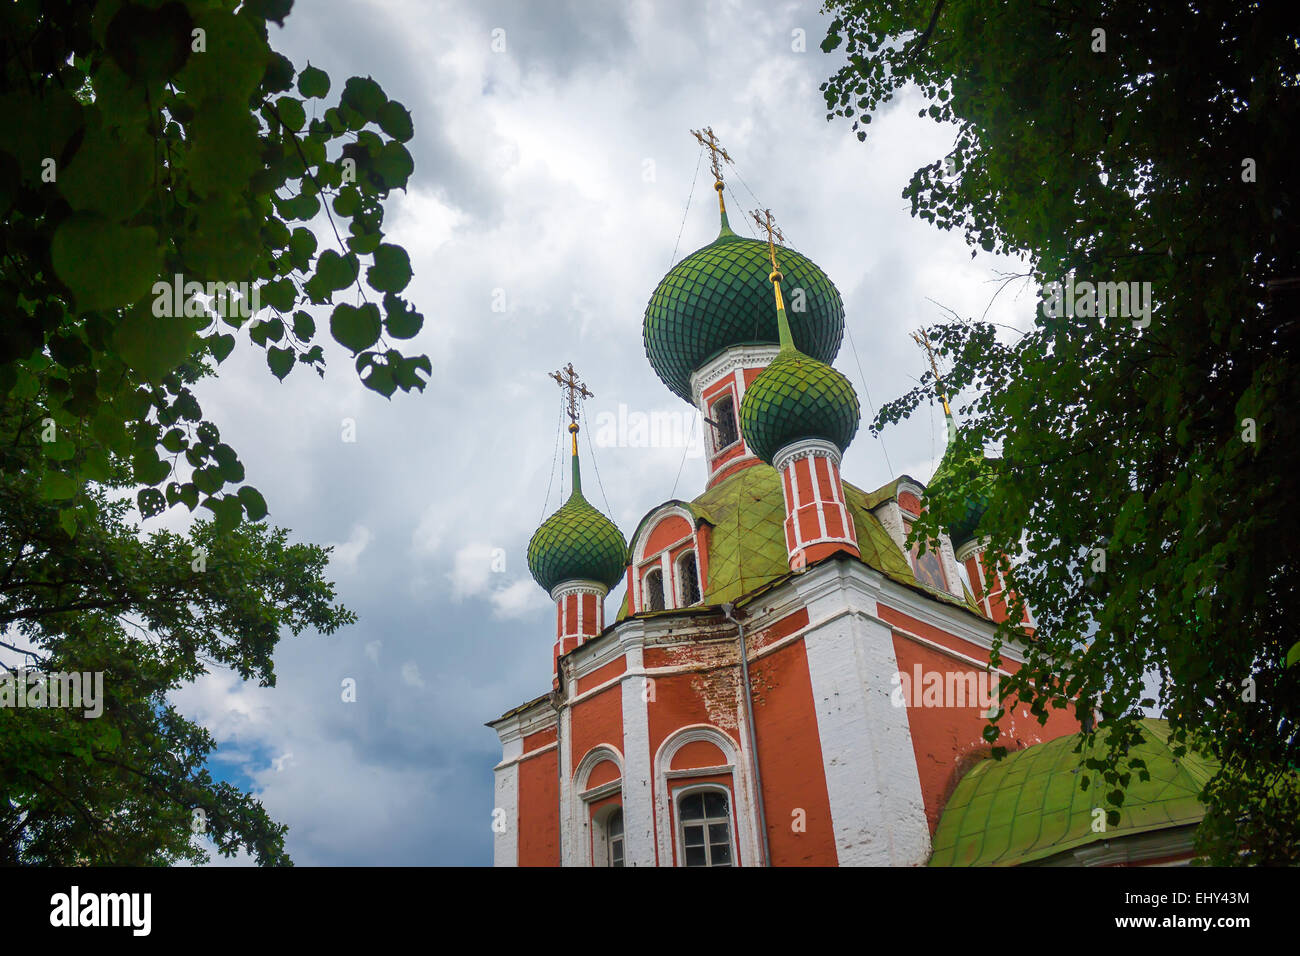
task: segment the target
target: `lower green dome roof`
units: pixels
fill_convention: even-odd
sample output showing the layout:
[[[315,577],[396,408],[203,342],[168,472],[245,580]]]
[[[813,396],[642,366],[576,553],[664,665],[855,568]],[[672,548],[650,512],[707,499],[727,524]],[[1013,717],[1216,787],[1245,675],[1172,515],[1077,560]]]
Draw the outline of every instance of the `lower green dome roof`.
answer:
[[[566,503],[549,517],[532,536],[527,551],[528,566],[533,577],[548,592],[563,581],[579,579],[596,581],[611,589],[622,576],[628,564],[628,549],[624,538],[614,523],[585,500],[579,490],[575,490]]]
[[[677,395],[691,402],[690,375],[723,350],[740,345],[775,345],[779,342],[776,316],[773,307],[768,242],[738,236],[724,224],[722,234],[713,242],[686,257],[669,271],[653,293],[644,315],[643,336],[647,357],[661,380]],[[834,361],[842,340],[845,319],[842,300],[834,285],[815,263],[794,251],[777,245],[787,295],[793,307],[788,312],[794,343],[801,352],[826,362]]]
[[[771,464],[777,451],[792,442],[809,439],[821,439],[831,442],[842,452],[849,446],[860,424],[860,408],[854,389],[844,376],[829,365],[792,349],[784,349],[744,392],[740,412],[741,428],[748,448],[762,460]]]
[[[963,776],[943,810],[934,837],[930,866],[1000,866],[1033,863],[1091,843],[1118,840],[1141,833],[1198,824],[1206,811],[1198,796],[1218,768],[1214,761],[1192,750],[1175,757],[1167,721],[1147,717],[1140,721],[1144,741],[1129,752],[1144,761],[1148,780],[1134,774],[1125,792],[1119,823],[1097,833],[1095,809],[1105,806],[1096,772],[1090,772],[1094,785],[1086,792],[1079,785],[1083,760],[1105,753],[1110,730],[1103,723],[1093,747],[1074,753],[1080,735],[1070,735],[1034,745],[998,760],[986,758]]]
[[[949,446],[927,488],[927,496],[939,496],[960,495],[961,509],[958,517],[947,526],[946,530],[955,549],[977,538],[979,524],[989,507],[993,482],[995,478],[995,460],[988,459],[981,453],[972,456],[975,472],[974,476],[964,480],[958,476],[953,457],[953,443],[955,439],[950,433]]]

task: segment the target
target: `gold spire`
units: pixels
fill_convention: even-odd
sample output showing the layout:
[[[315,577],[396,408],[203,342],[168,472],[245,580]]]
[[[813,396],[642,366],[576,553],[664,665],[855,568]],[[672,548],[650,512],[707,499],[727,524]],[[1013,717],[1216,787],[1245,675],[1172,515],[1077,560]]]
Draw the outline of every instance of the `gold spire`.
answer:
[[[926,352],[936,385],[936,392],[941,400],[945,415],[952,423],[953,418],[946,394],[942,378],[939,373],[935,356],[928,338],[928,328],[912,332],[912,337]]]
[[[566,399],[566,412],[571,422],[569,428],[572,438],[572,454],[576,460],[577,452],[577,434],[579,430],[578,422],[580,401],[594,396],[579,379],[571,361],[565,368],[548,374],[567,392]]]
[[[717,140],[711,127],[705,127],[702,131],[696,130],[690,130],[701,145],[709,149],[711,153],[711,169],[715,178],[714,187],[718,195],[719,206],[724,224],[726,221],[726,213],[723,195],[724,186],[720,158],[730,164],[734,164],[730,156]]]
[[[767,233],[769,252],[772,269],[769,278],[773,285],[777,309],[779,340],[782,348],[794,346],[785,311],[780,283],[784,279],[776,260],[775,241],[785,242],[785,238],[776,224],[769,209],[764,209],[760,214],[760,210],[753,210],[751,214],[757,225]]]

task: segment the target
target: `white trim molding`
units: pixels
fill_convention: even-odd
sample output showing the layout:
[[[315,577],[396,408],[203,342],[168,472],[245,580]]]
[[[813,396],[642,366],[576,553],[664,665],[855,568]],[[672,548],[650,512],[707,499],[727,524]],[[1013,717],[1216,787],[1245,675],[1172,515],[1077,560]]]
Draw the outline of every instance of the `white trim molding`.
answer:
[[[573,844],[572,866],[593,866],[590,803],[607,797],[621,790],[623,778],[623,756],[613,744],[603,742],[592,747],[580,760],[572,776],[571,796],[568,808],[569,825],[565,841],[566,849],[569,844],[568,836],[572,834]],[[607,760],[613,762],[619,770],[619,779],[592,788],[586,785],[592,771]]]
[[[841,454],[837,446],[832,442],[817,438],[804,438],[788,444],[777,450],[773,457],[773,466],[778,472],[782,472],[793,461],[805,458],[816,457],[829,458],[838,467],[841,461]]]

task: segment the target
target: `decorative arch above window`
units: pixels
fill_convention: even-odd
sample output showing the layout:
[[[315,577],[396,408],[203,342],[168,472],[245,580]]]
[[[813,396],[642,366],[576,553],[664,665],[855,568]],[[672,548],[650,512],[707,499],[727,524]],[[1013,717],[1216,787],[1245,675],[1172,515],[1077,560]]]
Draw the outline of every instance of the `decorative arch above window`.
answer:
[[[683,727],[666,738],[654,755],[655,827],[659,848],[673,847],[673,866],[702,865],[736,866],[760,859],[759,831],[751,794],[751,782],[737,742],[719,728],[701,723]],[[702,863],[698,848],[704,848]]]
[[[575,768],[568,812],[573,830],[578,836],[572,861],[577,865],[606,866],[624,866],[625,853],[622,784],[623,762],[620,752],[611,744],[601,743],[589,750]]]

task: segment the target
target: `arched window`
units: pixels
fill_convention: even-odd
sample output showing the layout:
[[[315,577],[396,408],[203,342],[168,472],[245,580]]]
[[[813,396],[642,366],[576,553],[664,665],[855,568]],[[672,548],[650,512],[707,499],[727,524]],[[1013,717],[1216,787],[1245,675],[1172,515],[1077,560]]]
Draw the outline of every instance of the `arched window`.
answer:
[[[939,591],[947,591],[947,584],[940,557],[931,545],[924,554],[920,554],[920,541],[911,546],[909,557],[914,576],[918,582],[929,586]],[[904,539],[912,532],[912,517],[904,512]]]
[[[727,790],[715,787],[682,790],[677,796],[677,813],[681,859],[686,867],[731,867],[734,860],[730,807]]]
[[[720,451],[739,441],[739,434],[736,422],[734,397],[729,394],[710,405],[710,418],[714,426],[715,451]]]
[[[621,807],[612,812],[607,819],[605,828],[607,851],[607,865],[611,867],[624,867],[624,827],[623,812]]]
[[[694,551],[688,550],[680,556],[677,562],[677,573],[679,600],[678,607],[686,607],[695,604],[701,600],[700,585],[696,556]]]
[[[646,610],[657,611],[665,609],[665,599],[662,570],[657,568],[647,573],[644,580],[644,602]]]

